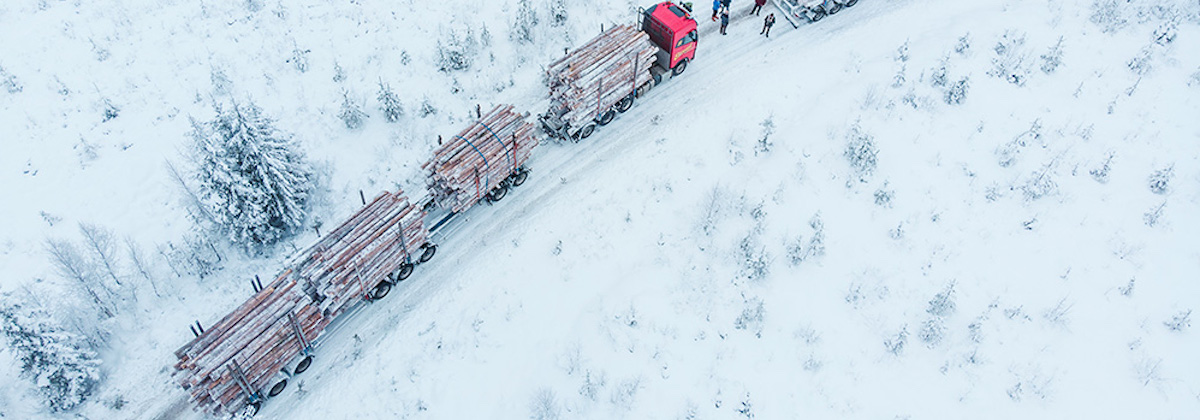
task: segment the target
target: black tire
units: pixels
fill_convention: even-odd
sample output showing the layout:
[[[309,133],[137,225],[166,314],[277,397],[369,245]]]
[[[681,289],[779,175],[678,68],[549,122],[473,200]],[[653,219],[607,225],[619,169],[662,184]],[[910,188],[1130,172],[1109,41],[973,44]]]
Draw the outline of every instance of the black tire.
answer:
[[[306,357],[299,362],[294,370],[294,374],[300,374],[306,371],[311,365],[313,361],[313,357],[310,355]]]
[[[659,85],[662,81],[662,75],[658,73],[653,73],[652,76],[653,82],[654,80],[654,85]]]
[[[624,98],[616,104],[616,110],[621,113],[628,111],[632,106],[634,102],[634,97],[631,95]]]
[[[844,7],[850,7],[855,5],[858,1],[859,0],[847,0],[844,5]]]
[[[579,140],[585,139],[589,137],[594,132],[596,127],[595,124],[588,124],[582,128],[577,132],[577,136]]]
[[[678,76],[683,73],[687,68],[690,60],[684,59],[678,63],[672,70],[672,76]]]
[[[827,11],[829,15],[833,15],[837,13],[842,10],[842,5],[835,2],[834,2],[831,8]]]
[[[286,388],[288,381],[285,377],[279,381],[272,386],[268,393],[268,397],[274,397],[278,395],[283,392]]]
[[[254,402],[248,404],[242,410],[242,414],[239,418],[249,418],[254,416],[260,411],[261,407],[261,402]]]
[[[414,270],[414,265],[410,263],[406,263],[401,265],[398,269],[395,274],[395,280],[397,283],[406,279],[411,276]]]
[[[809,18],[811,23],[815,23],[823,19],[826,15],[823,10],[818,10],[813,12],[813,16]]]
[[[597,120],[597,122],[600,126],[604,126],[612,122],[616,115],[616,111],[609,109],[602,114]]]
[[[520,186],[527,180],[529,173],[525,170],[520,170],[512,176],[511,182],[512,186]]]
[[[385,281],[378,283],[370,292],[369,296],[371,300],[380,300],[387,296],[390,291],[392,287],[392,283]]]
[[[424,250],[419,258],[418,263],[424,263],[428,261],[433,258],[437,251],[437,245],[432,244],[428,244],[423,247]]]
[[[498,186],[488,194],[488,199],[492,202],[497,202],[503,199],[507,195],[508,191],[508,187],[502,184]]]

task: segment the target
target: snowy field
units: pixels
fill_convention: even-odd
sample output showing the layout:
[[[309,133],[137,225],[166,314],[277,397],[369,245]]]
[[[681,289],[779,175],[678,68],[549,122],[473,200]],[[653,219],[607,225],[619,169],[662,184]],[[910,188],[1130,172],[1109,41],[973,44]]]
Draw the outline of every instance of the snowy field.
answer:
[[[696,4],[702,32],[697,59],[686,73],[664,84],[581,144],[546,142],[534,152],[530,180],[496,205],[474,208],[440,241],[440,253],[382,301],[365,306],[325,339],[314,365],[258,415],[266,419],[395,418],[682,418],[998,418],[1196,418],[1200,405],[1200,340],[1190,320],[1200,303],[1200,7],[1196,0],[868,0],[817,23],[793,28],[781,18],[768,39],[758,35],[762,19],[745,16],[752,2],[736,0],[728,36],[717,35],[706,4]],[[195,230],[185,193],[170,167],[189,183],[189,119],[211,119],[213,103],[253,100],[299,141],[321,175],[311,217],[330,227],[359,207],[359,191],[418,190],[437,135],[452,135],[468,122],[476,104],[512,103],[535,114],[542,111],[541,66],[615,22],[630,22],[640,2],[567,1],[413,2],[122,1],[105,4],[20,0],[0,3],[0,43],[0,272],[4,303],[42,308],[70,332],[103,331],[101,381],[86,403],[52,414],[6,341],[0,351],[0,418],[199,418],[170,376],[174,350],[190,339],[189,322],[213,323],[251,294],[248,278],[273,276],[289,253],[315,240],[311,229],[258,257]],[[111,271],[85,257],[85,267],[114,291],[116,316],[98,323],[75,283],[52,264],[47,241],[70,241],[88,255],[81,222],[112,233],[120,250]],[[382,80],[400,93],[406,112],[398,123],[385,123],[374,96]],[[347,96],[371,115],[359,129],[348,129],[337,116]],[[472,61],[468,69],[442,71],[439,52],[454,43]]]

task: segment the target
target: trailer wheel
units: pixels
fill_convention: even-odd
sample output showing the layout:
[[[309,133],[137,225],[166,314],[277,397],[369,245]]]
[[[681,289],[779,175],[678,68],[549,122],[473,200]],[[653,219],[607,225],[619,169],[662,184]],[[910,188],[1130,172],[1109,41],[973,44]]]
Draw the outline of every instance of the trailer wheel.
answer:
[[[819,21],[823,19],[826,15],[824,11],[822,10],[815,10],[809,18],[810,22],[814,23]]]
[[[249,403],[241,410],[239,414],[236,418],[244,419],[248,419],[252,417],[258,413],[261,407],[261,402],[252,402],[254,403]]]
[[[604,126],[612,122],[616,115],[616,111],[610,109],[601,114],[597,121],[600,126]]]
[[[437,251],[437,245],[431,244],[425,244],[423,252],[419,258],[419,263],[424,263],[428,261],[433,258]]]
[[[491,202],[497,202],[504,198],[507,194],[508,188],[502,184],[492,191],[488,196],[488,197]]]
[[[283,392],[287,385],[288,381],[286,378],[282,379],[274,385],[272,387],[269,391],[268,394],[269,397],[274,397],[278,395]]]
[[[628,96],[617,103],[616,108],[617,112],[623,113],[629,110],[632,106],[634,102],[634,96],[630,95],[632,96]]]
[[[581,140],[587,138],[594,132],[595,128],[595,124],[588,124],[580,129],[577,133],[577,139]]]
[[[521,170],[514,174],[511,180],[511,184],[514,186],[521,186],[527,179],[529,174],[528,171]]]
[[[831,7],[829,8],[828,13],[829,15],[833,15],[837,13],[842,9],[842,5],[838,3],[834,2],[833,2]]]
[[[682,59],[672,70],[672,77],[677,76],[683,73],[687,68],[690,61],[686,59]]]
[[[413,264],[409,263],[405,263],[400,266],[395,275],[395,278],[397,283],[406,279],[411,276],[414,270]]]
[[[374,287],[369,294],[369,298],[372,300],[380,300],[384,298],[390,291],[392,287],[392,283],[386,281],[382,281]]]
[[[313,361],[313,357],[310,355],[307,356],[299,362],[294,370],[294,374],[300,374],[306,371],[311,365]]]
[[[859,0],[847,0],[844,5],[844,7],[850,7],[855,5],[858,1]]]

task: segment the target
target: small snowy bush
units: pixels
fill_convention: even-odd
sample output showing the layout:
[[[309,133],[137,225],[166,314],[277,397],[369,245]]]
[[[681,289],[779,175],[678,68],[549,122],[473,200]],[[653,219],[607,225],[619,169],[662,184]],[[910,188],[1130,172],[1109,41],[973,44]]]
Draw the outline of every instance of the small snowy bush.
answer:
[[[16,76],[10,74],[0,65],[0,87],[3,87],[8,93],[13,94],[21,92],[23,90],[23,86],[17,80]]]
[[[744,330],[752,332],[758,337],[761,338],[764,313],[763,301],[758,298],[753,298],[745,301],[743,311],[734,322],[735,329]]]
[[[947,330],[944,321],[941,317],[934,316],[927,320],[922,326],[918,334],[919,338],[930,348],[936,347],[942,341],[945,336]]]
[[[1009,31],[1002,35],[993,49],[995,56],[992,61],[992,67],[987,74],[1002,79],[1019,86],[1024,86],[1030,73],[1030,64],[1028,58],[1028,53],[1025,46],[1025,35]]]
[[[1100,166],[1089,170],[1089,174],[1099,183],[1103,184],[1108,183],[1109,175],[1115,154],[1113,152],[1109,152],[1104,161]]]
[[[1103,32],[1108,33],[1112,33],[1117,31],[1126,26],[1128,22],[1121,10],[1121,3],[1127,3],[1127,0],[1095,0],[1092,5],[1092,12],[1090,16],[1090,21],[1100,27]]]
[[[363,126],[368,115],[362,110],[362,106],[358,101],[351,98],[351,94],[347,91],[343,91],[343,101],[338,116],[343,122],[346,127],[351,130],[355,130]]]
[[[195,176],[199,184],[200,200],[217,227],[225,233],[231,242],[251,251],[279,241],[301,226],[306,217],[309,195],[315,186],[313,172],[302,151],[291,137],[275,129],[272,122],[255,104],[235,104],[230,107],[217,106],[214,119],[206,123],[193,122],[194,159],[197,164]]]
[[[965,34],[959,38],[953,49],[954,52],[962,56],[964,56],[969,53],[971,45],[970,40],[970,33]]]
[[[1152,66],[1153,52],[1148,48],[1144,48],[1134,57],[1127,61],[1126,65],[1135,75],[1142,76],[1151,70]]]
[[[1181,332],[1185,330],[1191,326],[1190,315],[1193,311],[1189,310],[1183,311],[1173,316],[1173,318],[1163,323],[1170,331]]]
[[[936,317],[947,317],[952,315],[956,310],[956,305],[954,300],[955,290],[955,283],[951,282],[947,287],[937,294],[928,303],[926,311],[927,313]]]
[[[860,180],[864,181],[874,173],[877,165],[877,160],[878,150],[874,142],[872,135],[864,132],[857,126],[853,126],[847,135],[847,145],[843,153],[852,168]]]
[[[530,420],[556,420],[560,418],[560,409],[554,392],[548,388],[541,388],[533,398],[530,404]]]
[[[894,194],[894,190],[887,189],[887,185],[885,182],[885,185],[879,189],[876,190],[874,194],[874,201],[876,205],[887,208],[891,208]]]
[[[1164,200],[1164,202],[1152,208],[1144,214],[1143,218],[1145,223],[1149,227],[1153,227],[1157,225],[1163,214],[1166,203]]]
[[[1153,194],[1164,195],[1170,191],[1170,182],[1174,176],[1173,165],[1156,171],[1148,178],[1148,187]]]
[[[421,103],[419,113],[422,118],[437,114],[438,112],[437,108],[436,108],[428,97],[424,97]]]
[[[898,356],[902,355],[907,342],[908,337],[907,326],[902,326],[900,331],[894,336],[885,340],[884,345],[887,352],[893,355]]]
[[[825,255],[824,232],[824,226],[819,213],[816,213],[810,221],[810,226],[813,230],[812,236],[806,243],[802,237],[797,237],[788,247],[788,256],[790,263],[794,266],[815,257],[819,257]]]
[[[1053,176],[1051,165],[1046,165],[1039,170],[1034,172],[1021,188],[1027,201],[1033,201],[1054,193],[1057,189],[1058,185]]]
[[[948,86],[944,94],[944,101],[950,105],[957,105],[962,103],[967,95],[969,87],[969,77],[965,77],[953,83]]]
[[[1064,38],[1060,37],[1056,44],[1051,47],[1048,51],[1040,56],[1041,60],[1041,64],[1040,68],[1044,73],[1049,74],[1053,73],[1062,63],[1063,50],[1062,50]]]
[[[770,138],[775,133],[775,125],[773,121],[773,117],[769,116],[760,123],[761,128],[761,135],[756,143],[754,152],[756,156],[762,154],[764,155],[770,153],[773,147],[773,143]]]
[[[1174,41],[1177,36],[1177,24],[1173,20],[1164,22],[1154,31],[1153,35],[1155,43],[1164,46]]]
[[[309,66],[308,55],[311,50],[302,50],[298,47],[293,50],[291,59],[286,60],[290,63],[300,72],[303,73],[307,72]]]

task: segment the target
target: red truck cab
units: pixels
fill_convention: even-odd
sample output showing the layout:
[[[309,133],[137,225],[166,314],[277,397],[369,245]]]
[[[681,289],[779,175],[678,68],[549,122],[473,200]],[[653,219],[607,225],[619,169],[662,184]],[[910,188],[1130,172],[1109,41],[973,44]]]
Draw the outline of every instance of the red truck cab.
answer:
[[[671,70],[674,76],[682,73],[695,55],[698,41],[697,24],[686,9],[672,2],[667,1],[651,6],[643,11],[642,29],[660,49],[658,56],[658,63]]]

